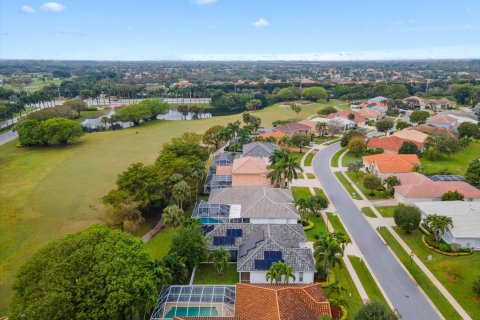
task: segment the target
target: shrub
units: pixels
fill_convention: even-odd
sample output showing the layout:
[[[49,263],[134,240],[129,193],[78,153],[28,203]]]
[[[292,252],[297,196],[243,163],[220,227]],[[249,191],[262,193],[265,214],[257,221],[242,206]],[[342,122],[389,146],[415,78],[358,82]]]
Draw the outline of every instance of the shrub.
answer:
[[[440,159],[442,158],[442,154],[436,149],[434,147],[423,152],[423,156],[429,160],[431,161],[435,161]]]
[[[476,297],[480,297],[480,276],[475,280],[474,281],[472,285],[472,289]]]
[[[463,201],[465,196],[456,190],[453,191],[449,191],[443,194],[441,200],[444,201],[457,201],[455,200]]]
[[[308,220],[307,221],[303,220],[302,223],[304,231],[308,231],[313,229],[315,225],[314,224],[312,221]],[[307,224],[304,224],[305,223]]]
[[[374,149],[369,149],[365,150],[364,154],[367,155],[381,154],[384,153],[384,149],[380,148],[376,148]]]
[[[415,207],[411,206],[405,206],[403,207],[399,207],[395,208],[394,213],[394,220],[397,226],[401,227],[405,232],[409,233],[418,228],[421,221],[421,214],[420,210]]]
[[[354,320],[397,320],[395,314],[384,304],[380,302],[376,301],[372,301],[367,303],[363,305],[354,317]]]
[[[471,249],[467,248],[462,248],[457,252],[451,252],[451,249],[449,245],[444,242],[438,243],[434,241],[431,237],[424,235],[422,235],[422,241],[425,246],[431,250],[440,254],[447,256],[463,256],[470,255],[474,252]]]
[[[317,113],[321,115],[328,115],[332,113],[336,113],[337,111],[337,109],[331,106],[326,106],[328,107],[325,107],[319,110]]]

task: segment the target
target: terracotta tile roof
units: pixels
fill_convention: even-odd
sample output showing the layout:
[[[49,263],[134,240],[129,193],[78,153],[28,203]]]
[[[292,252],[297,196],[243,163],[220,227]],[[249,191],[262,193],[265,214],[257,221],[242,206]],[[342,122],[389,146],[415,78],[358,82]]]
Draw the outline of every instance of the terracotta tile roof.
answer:
[[[266,162],[262,158],[256,157],[246,156],[244,157],[238,158],[233,161],[232,174],[248,174],[246,175],[255,174],[266,174],[270,171],[267,168]]]
[[[427,118],[427,122],[442,123],[454,123],[457,121],[456,119],[452,117],[447,115],[442,115],[438,114]]]
[[[429,178],[417,172],[406,172],[408,173],[403,173],[393,174],[393,176],[395,176],[399,179],[402,186],[406,185],[419,184],[426,180],[430,180]]]
[[[446,128],[437,127],[426,124],[421,124],[423,125],[418,125],[410,128],[427,134],[434,135],[439,135],[443,136],[450,137],[458,138],[458,133],[454,131],[450,130]]]
[[[422,145],[428,136],[428,134],[418,131],[414,129],[404,129],[406,130],[397,131],[392,135],[398,137],[412,141],[422,143]]]
[[[348,118],[349,113],[350,114],[354,114],[355,116],[356,117],[352,120],[356,123],[360,123],[365,121],[365,118],[359,115],[360,114],[356,111],[348,110],[342,110],[335,113],[332,113],[327,116],[327,118],[332,119],[338,117]]]
[[[465,182],[455,182],[433,181],[428,179],[419,184],[407,185],[402,185],[395,187],[395,192],[401,195],[406,197],[417,198],[440,198],[445,193],[449,191],[457,191],[465,196],[465,198],[473,198],[477,199],[480,198],[480,190],[476,188]]]
[[[172,319],[175,320],[245,320],[245,319],[238,317],[182,317],[176,316]]]
[[[380,116],[380,112],[367,108],[365,108],[358,111],[358,115],[364,118],[377,118]]]
[[[286,135],[284,132],[276,131],[274,131],[270,132],[265,132],[257,136],[261,137],[265,139],[269,137],[273,137],[277,139],[279,139]]]
[[[296,122],[303,125],[309,126],[311,131],[317,131],[316,126],[316,124],[317,122],[309,120],[303,120]]]
[[[409,141],[410,141],[416,144],[419,149],[423,148],[423,144],[415,141],[412,141],[408,139],[401,138],[393,135],[385,138],[378,138],[374,137],[370,138],[367,144],[367,147],[372,148],[381,148],[381,149],[393,151],[398,152],[404,142]]]
[[[390,154],[382,153],[384,154],[369,155],[363,157],[363,161],[370,165],[376,165],[380,173],[394,173],[411,172],[415,164],[419,165],[420,163],[417,155],[411,154]]]
[[[278,131],[290,134],[293,134],[301,132],[309,131],[311,130],[309,126],[302,124],[294,122],[290,122],[290,123],[285,124],[277,127],[272,130],[277,131]]]
[[[220,175],[231,175],[232,173],[232,166],[216,166],[216,170],[215,174]]]
[[[306,320],[318,320],[319,316],[326,315],[331,316],[330,304],[326,299],[320,284],[306,285],[281,285],[259,284],[239,284],[236,285],[236,315],[246,320],[295,320],[299,319]]]

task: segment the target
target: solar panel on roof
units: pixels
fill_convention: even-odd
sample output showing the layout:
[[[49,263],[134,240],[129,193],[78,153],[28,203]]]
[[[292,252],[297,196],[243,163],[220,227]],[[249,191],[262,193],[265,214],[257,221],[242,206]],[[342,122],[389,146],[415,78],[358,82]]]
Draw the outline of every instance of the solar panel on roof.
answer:
[[[464,177],[457,175],[434,175],[429,177],[432,181],[451,182],[461,182],[465,181]]]
[[[227,229],[226,232],[227,237],[241,237],[243,232],[243,230],[241,229]]]

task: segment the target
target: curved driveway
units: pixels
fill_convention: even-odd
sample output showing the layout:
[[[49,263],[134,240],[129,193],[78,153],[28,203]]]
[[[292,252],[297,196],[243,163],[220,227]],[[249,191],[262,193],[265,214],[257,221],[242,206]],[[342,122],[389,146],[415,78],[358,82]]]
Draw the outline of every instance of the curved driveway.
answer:
[[[393,256],[382,240],[373,229],[345,190],[338,181],[330,169],[330,160],[333,154],[340,149],[339,144],[335,144],[317,153],[313,160],[313,168],[315,173],[342,219],[346,227],[356,243],[388,297],[396,309],[403,319],[421,320],[440,319],[440,317],[403,268]]]

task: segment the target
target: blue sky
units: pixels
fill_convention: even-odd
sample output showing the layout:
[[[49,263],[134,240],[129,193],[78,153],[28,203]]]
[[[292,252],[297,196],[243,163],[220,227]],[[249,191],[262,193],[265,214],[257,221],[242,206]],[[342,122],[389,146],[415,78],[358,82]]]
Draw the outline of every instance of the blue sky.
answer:
[[[0,59],[57,59],[144,60],[356,60],[383,59],[466,58],[480,58],[480,0],[362,0],[128,0],[57,0],[50,2],[43,0],[0,0]]]

